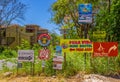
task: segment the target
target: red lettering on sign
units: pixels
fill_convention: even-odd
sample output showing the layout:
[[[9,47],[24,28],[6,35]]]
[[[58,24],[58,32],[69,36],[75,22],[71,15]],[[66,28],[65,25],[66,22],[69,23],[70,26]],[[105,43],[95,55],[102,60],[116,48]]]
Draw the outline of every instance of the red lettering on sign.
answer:
[[[69,44],[80,44],[80,41],[69,41]]]
[[[49,59],[50,51],[48,49],[44,49],[39,51],[39,57],[38,55],[39,59],[44,60],[45,60]]]
[[[75,49],[70,48],[70,51],[75,51]]]
[[[82,44],[92,44],[92,42],[90,41],[82,41]]]
[[[92,48],[86,48],[85,51],[92,51]]]
[[[76,51],[83,51],[85,49],[81,48],[76,48]]]

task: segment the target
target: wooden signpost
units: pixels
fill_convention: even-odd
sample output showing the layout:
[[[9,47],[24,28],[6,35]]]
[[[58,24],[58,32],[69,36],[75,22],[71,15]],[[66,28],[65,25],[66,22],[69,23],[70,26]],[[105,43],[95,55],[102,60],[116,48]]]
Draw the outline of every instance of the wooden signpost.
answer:
[[[22,68],[22,62],[30,62],[31,64],[31,72],[33,76],[34,74],[34,50],[18,50],[18,59],[17,72],[18,75],[18,69],[21,68]]]
[[[62,63],[64,60],[63,56],[59,56],[55,55],[53,58],[53,69],[60,70],[62,70]]]
[[[87,38],[87,24],[91,24],[92,22],[92,4],[90,3],[88,4],[79,4],[78,8],[79,10],[79,20],[78,21],[79,23],[84,25],[84,36],[86,40]],[[84,53],[85,61],[85,69],[86,67],[86,56],[87,58],[86,53]]]
[[[45,64],[45,60],[48,60],[50,56],[50,50],[47,49],[47,46],[49,46],[51,37],[50,36],[48,33],[43,33],[39,35],[38,38],[38,43],[44,48],[40,50],[39,49],[38,56],[38,57],[41,61],[42,59],[42,70],[44,73]]]

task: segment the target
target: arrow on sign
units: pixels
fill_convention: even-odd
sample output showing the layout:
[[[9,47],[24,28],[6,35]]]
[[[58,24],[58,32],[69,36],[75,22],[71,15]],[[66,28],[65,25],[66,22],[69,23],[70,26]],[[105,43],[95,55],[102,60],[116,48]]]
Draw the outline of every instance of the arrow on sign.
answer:
[[[117,48],[115,45],[111,47],[108,52],[109,54],[113,49],[115,51]]]

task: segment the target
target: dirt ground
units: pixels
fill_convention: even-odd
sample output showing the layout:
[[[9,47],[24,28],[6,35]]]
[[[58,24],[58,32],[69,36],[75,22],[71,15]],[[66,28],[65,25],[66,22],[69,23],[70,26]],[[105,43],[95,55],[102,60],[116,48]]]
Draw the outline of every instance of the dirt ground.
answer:
[[[22,77],[18,77],[4,78],[0,79],[0,82],[120,82],[120,79],[110,78],[112,77],[107,77],[95,74],[84,75],[76,74],[78,75],[67,78],[57,77],[54,76],[52,77],[38,76],[30,77],[32,76]]]

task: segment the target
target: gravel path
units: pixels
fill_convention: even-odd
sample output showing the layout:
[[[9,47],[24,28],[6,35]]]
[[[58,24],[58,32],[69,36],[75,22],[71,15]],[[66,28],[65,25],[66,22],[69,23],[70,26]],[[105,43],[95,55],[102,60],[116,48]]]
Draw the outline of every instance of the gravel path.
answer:
[[[120,79],[117,79],[103,76],[94,74],[89,74],[91,75],[85,75],[82,77],[78,77],[74,76],[70,78],[64,78],[50,77],[45,77],[41,76],[37,77],[39,76],[33,77],[29,77],[31,76],[25,77],[19,77],[6,79],[0,80],[0,82],[120,82]]]

